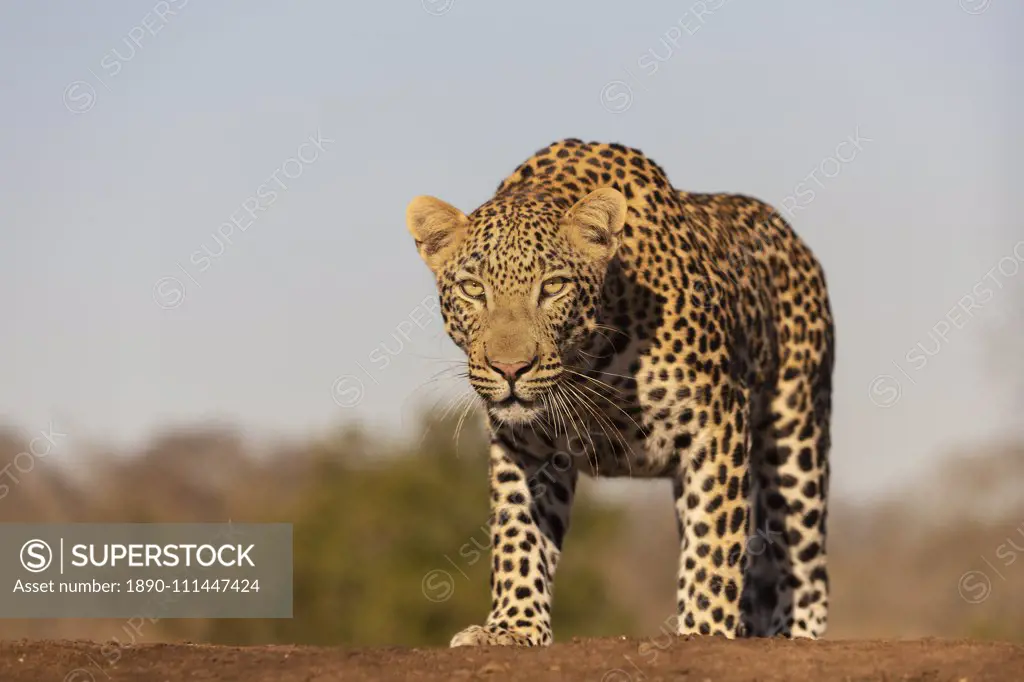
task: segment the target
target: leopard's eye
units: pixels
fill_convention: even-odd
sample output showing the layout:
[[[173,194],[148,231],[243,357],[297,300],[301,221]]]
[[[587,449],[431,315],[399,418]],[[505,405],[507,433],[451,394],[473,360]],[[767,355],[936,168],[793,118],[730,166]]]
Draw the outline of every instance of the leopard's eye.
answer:
[[[554,277],[543,282],[541,289],[543,295],[549,297],[554,296],[562,292],[567,285],[569,280],[564,277]]]
[[[482,300],[485,296],[485,289],[480,283],[472,280],[464,280],[458,284],[463,294],[472,299]]]

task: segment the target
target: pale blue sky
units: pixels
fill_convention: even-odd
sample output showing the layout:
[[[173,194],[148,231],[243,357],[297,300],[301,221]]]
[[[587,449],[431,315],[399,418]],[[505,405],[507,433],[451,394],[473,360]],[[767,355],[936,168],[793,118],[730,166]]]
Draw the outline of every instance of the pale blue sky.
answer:
[[[434,286],[404,229],[404,206],[414,194],[435,194],[469,211],[488,197],[501,178],[535,150],[565,135],[618,142],[641,148],[662,165],[680,188],[747,192],[777,204],[815,189],[792,221],[826,266],[838,328],[834,441],[835,491],[861,497],[903,482],[943,454],[1021,431],[1019,412],[993,354],[993,336],[1019,297],[1024,274],[993,274],[970,316],[961,315],[925,366],[906,357],[917,343],[936,349],[931,331],[1005,256],[1003,271],[1016,273],[1013,248],[1024,236],[1016,200],[1023,180],[1022,4],[1007,0],[810,1],[602,2],[202,2],[7,3],[0,11],[0,60],[4,65],[0,119],[0,418],[31,434],[53,422],[69,436],[62,452],[73,463],[76,448],[96,439],[132,447],[160,428],[222,418],[259,434],[314,435],[356,417],[398,431],[437,391],[416,388],[444,366],[429,358],[458,357],[428,305]],[[217,253],[216,230],[234,215],[239,226],[219,258],[192,258],[205,248]],[[864,141],[848,163],[826,162],[843,140],[858,133]],[[301,144],[321,133],[323,151]],[[255,223],[242,208],[260,206]],[[392,334],[408,336],[401,353]]]

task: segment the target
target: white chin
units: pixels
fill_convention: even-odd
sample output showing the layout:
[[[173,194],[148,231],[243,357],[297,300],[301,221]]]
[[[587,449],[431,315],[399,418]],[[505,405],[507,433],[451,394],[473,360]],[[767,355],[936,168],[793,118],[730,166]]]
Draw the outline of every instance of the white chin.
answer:
[[[518,404],[499,407],[491,407],[489,410],[492,415],[507,423],[516,424],[528,424],[534,421],[541,414],[541,409],[536,407],[529,407]]]

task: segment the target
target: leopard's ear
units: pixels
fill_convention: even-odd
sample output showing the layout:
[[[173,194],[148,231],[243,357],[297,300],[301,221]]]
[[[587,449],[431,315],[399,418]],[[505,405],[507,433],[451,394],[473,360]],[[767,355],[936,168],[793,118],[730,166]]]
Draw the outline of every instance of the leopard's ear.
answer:
[[[436,273],[440,270],[454,249],[465,237],[468,231],[469,221],[468,217],[455,207],[439,199],[429,196],[417,196],[409,203],[406,213],[407,226],[415,241],[420,254],[430,269]]]
[[[605,187],[594,191],[581,199],[568,210],[563,220],[564,227],[567,231],[571,240],[585,253],[600,261],[609,261],[614,256],[619,244],[627,213],[627,201],[621,192],[609,187]]]

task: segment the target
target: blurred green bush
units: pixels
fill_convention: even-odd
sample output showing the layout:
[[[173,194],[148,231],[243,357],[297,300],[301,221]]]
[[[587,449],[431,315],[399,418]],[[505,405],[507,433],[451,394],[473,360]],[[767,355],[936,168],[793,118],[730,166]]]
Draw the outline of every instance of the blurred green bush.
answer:
[[[481,429],[465,427],[456,444],[453,422],[426,418],[422,426],[423,440],[416,446],[390,444],[350,428],[313,451],[310,484],[290,508],[275,509],[269,500],[262,520],[292,522],[294,537],[294,618],[290,620],[220,620],[208,622],[201,639],[221,643],[289,642],[319,644],[390,645],[446,645],[456,631],[485,619],[490,605],[487,461],[487,442]],[[629,627],[624,610],[611,599],[613,588],[600,562],[615,548],[623,512],[593,503],[583,493],[574,511],[565,557],[559,568],[553,617],[559,637],[620,633]]]

